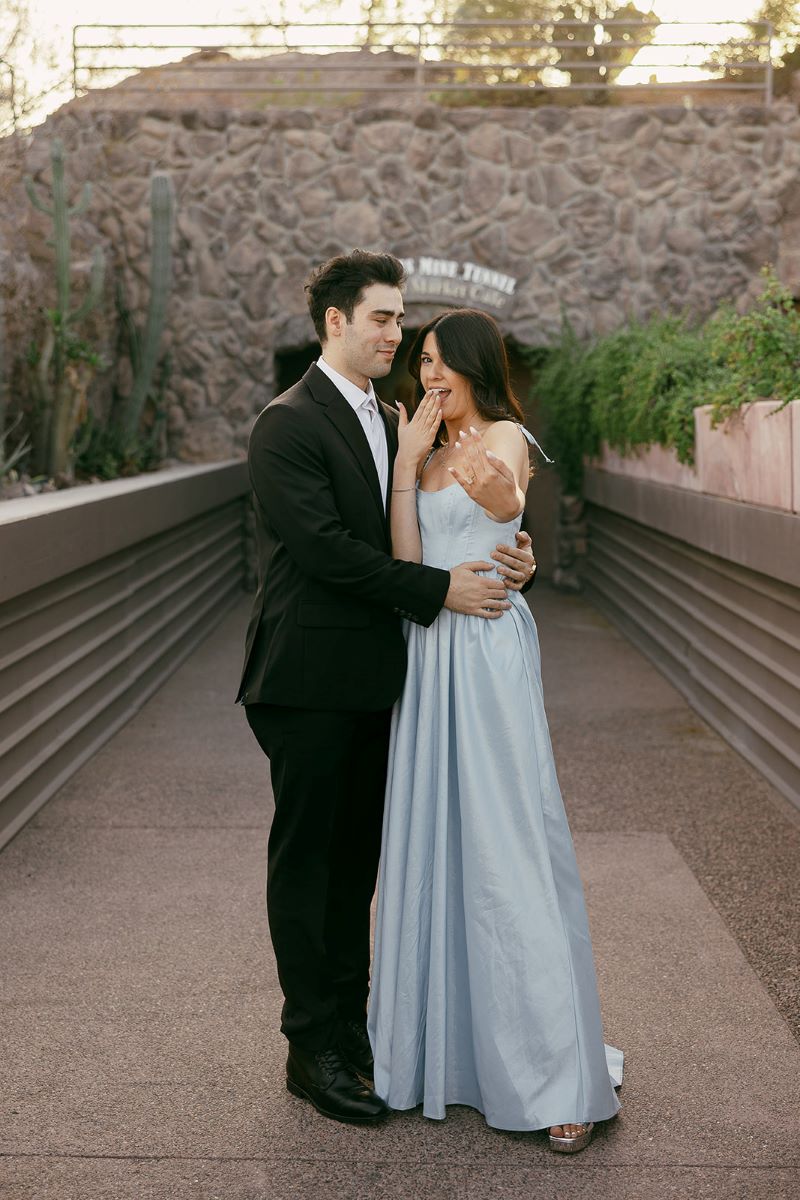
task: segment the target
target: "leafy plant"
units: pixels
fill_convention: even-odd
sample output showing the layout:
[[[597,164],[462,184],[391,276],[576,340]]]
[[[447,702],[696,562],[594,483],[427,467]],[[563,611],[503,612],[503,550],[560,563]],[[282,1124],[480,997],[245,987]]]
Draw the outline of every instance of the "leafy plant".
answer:
[[[800,316],[791,293],[779,282],[770,268],[763,268],[764,287],[758,299],[744,315],[738,315],[730,305],[723,305],[706,326],[706,342],[709,354],[717,368],[707,399],[715,406],[711,421],[716,425],[723,421],[743,405],[764,398],[779,400],[782,407],[800,396]]]
[[[31,203],[40,211],[50,216],[53,222],[57,294],[56,307],[47,311],[43,341],[33,358],[35,387],[39,411],[39,454],[43,468],[48,474],[70,476],[72,472],[71,444],[76,430],[86,412],[86,396],[91,377],[102,364],[100,357],[77,332],[77,327],[99,302],[103,288],[105,268],[104,254],[100,246],[94,249],[88,290],[83,301],[73,309],[71,305],[72,268],[70,222],[73,217],[86,211],[91,197],[91,184],[86,183],[79,201],[73,206],[68,205],[65,180],[65,153],[61,139],[55,139],[51,149],[52,179],[52,203],[47,204],[38,197],[31,177],[26,177],[25,184]]]
[[[168,175],[157,171],[151,179],[151,254],[150,289],[146,322],[142,331],[137,327],[120,291],[117,292],[117,305],[122,325],[127,335],[128,349],[133,370],[133,382],[129,397],[118,397],[115,414],[123,436],[135,440],[155,376],[161,339],[163,335],[172,278],[172,261],[171,242],[174,208],[174,195],[171,181]]]
[[[534,384],[537,395],[541,398],[547,429],[547,447],[555,462],[565,491],[569,493],[580,492],[584,454],[595,454],[599,448],[599,436],[596,432],[592,407],[592,379],[588,347],[582,343],[566,317],[562,316],[561,340],[547,355]]]
[[[165,456],[166,410],[165,394],[172,370],[171,357],[166,354],[158,366],[144,421],[132,435],[119,423],[101,420],[90,410],[76,440],[75,453],[75,472],[82,478],[107,480],[134,475],[155,469]]]
[[[800,316],[790,293],[778,282],[770,268],[765,268],[763,292],[747,312],[739,315],[730,305],[723,305],[703,326],[692,328],[686,317],[658,316],[645,323],[633,323],[592,343],[582,343],[565,318],[559,343],[549,351],[533,385],[545,411],[549,437],[565,491],[580,491],[585,456],[594,457],[603,441],[625,455],[638,447],[656,444],[673,449],[681,463],[694,462],[694,407],[711,402],[713,423],[718,425],[743,405],[760,398],[774,398],[784,405],[800,396]]]
[[[31,448],[30,438],[23,434],[17,442],[15,446],[11,447],[11,438],[22,421],[22,413],[18,415],[7,430],[0,430],[0,481],[8,475],[29,452]]]
[[[117,280],[115,295],[118,324],[117,352],[120,359],[128,357],[132,372],[132,382],[126,393],[115,388],[108,418],[103,420],[89,410],[76,440],[76,470],[83,477],[107,479],[134,474],[155,468],[164,455],[166,420],[165,393],[171,371],[171,359],[168,354],[159,361],[158,356],[164,329],[172,276],[171,240],[174,208],[174,198],[171,180],[165,174],[155,173],[151,182],[152,235],[150,285],[147,315],[143,328],[139,327],[127,303],[121,280]]]

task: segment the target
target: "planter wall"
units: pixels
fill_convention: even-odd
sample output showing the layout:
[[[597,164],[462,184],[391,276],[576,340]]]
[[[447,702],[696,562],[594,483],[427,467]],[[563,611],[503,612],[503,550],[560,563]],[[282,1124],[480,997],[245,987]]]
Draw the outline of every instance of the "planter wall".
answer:
[[[642,480],[611,471],[588,468],[585,486],[589,531],[589,551],[581,575],[588,595],[686,696],[692,706],[784,794],[800,807],[800,516],[787,511],[707,495],[689,489]]]
[[[721,427],[711,428],[711,405],[695,409],[695,468],[679,463],[674,452],[655,445],[625,456],[607,447],[594,465],[612,473],[792,512],[800,512],[800,400],[779,411],[779,405],[772,401],[760,401],[745,407]]]
[[[174,468],[151,475],[0,504],[0,846],[7,840],[140,707],[240,596],[244,571],[244,513],[248,487],[246,465],[239,461],[211,466]]]

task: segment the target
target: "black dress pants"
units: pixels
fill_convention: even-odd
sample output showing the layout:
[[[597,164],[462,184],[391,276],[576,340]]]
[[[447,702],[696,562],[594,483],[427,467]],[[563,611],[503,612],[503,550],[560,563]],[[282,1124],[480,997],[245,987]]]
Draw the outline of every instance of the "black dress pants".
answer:
[[[276,806],[268,846],[267,905],[270,931],[284,998],[281,1029],[291,1043],[306,1049],[321,1049],[334,1044],[339,1017],[364,1019],[369,989],[370,913],[379,861],[391,710],[364,712],[298,709],[264,704],[246,705],[247,720],[269,762]]]

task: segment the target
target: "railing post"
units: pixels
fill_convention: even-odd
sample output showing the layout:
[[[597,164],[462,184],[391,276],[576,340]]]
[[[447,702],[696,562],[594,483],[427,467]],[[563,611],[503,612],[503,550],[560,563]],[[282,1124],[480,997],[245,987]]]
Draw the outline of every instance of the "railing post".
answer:
[[[80,26],[73,26],[72,31],[72,75],[73,93],[76,98],[78,94],[77,74],[78,76],[77,51],[77,32]]]
[[[359,31],[353,34],[354,39],[365,38],[365,46],[382,45],[386,42],[407,56],[413,48],[416,55],[413,76],[410,70],[404,73],[402,81],[388,83],[390,90],[411,91],[420,94],[431,86],[427,55],[429,49],[435,49],[437,53],[431,61],[431,66],[437,66],[436,76],[442,79],[442,88],[468,93],[476,68],[495,57],[503,59],[504,43],[502,38],[492,38],[492,31],[505,26],[510,33],[509,47],[512,53],[496,64],[497,68],[514,67],[516,72],[508,82],[503,74],[494,82],[486,80],[486,72],[473,84],[475,88],[486,90],[498,85],[501,90],[529,89],[528,83],[520,83],[520,65],[527,57],[530,70],[534,71],[530,62],[544,50],[546,59],[551,42],[560,49],[559,69],[566,72],[570,82],[559,86],[559,91],[596,91],[599,85],[595,78],[599,65],[606,73],[606,83],[610,79],[616,82],[616,75],[629,66],[655,68],[673,66],[684,68],[692,65],[685,60],[690,47],[704,47],[707,55],[711,47],[717,55],[717,63],[703,63],[706,69],[703,79],[663,81],[656,74],[650,81],[655,88],[691,92],[695,86],[699,91],[720,89],[741,90],[749,92],[762,91],[764,105],[771,105],[774,97],[774,62],[771,43],[774,30],[770,22],[751,22],[754,31],[759,28],[768,30],[766,35],[755,36],[738,44],[752,47],[753,55],[745,60],[738,55],[741,78],[735,74],[726,81],[725,75],[720,79],[708,72],[709,67],[729,69],[737,67],[737,62],[732,59],[726,60],[720,51],[724,43],[713,39],[723,37],[722,33],[682,40],[681,31],[692,26],[692,22],[655,22],[651,19],[633,22],[614,18],[598,21],[559,20],[548,38],[531,38],[531,24],[542,30],[543,24],[516,19],[507,22],[483,20],[474,22],[415,20],[381,23],[375,19],[377,4],[368,5],[360,21],[334,23],[338,27]],[[250,31],[250,43],[244,47],[238,47],[235,40],[232,47],[251,49],[256,44],[260,49],[259,34],[252,34],[253,30],[271,30],[270,46],[275,49],[293,50],[301,55],[306,44],[294,36],[294,29],[324,29],[324,22],[310,21],[287,22],[285,0],[276,0],[274,7],[280,19],[265,25],[238,25],[234,22],[224,26],[212,24],[147,26],[134,24],[126,26],[90,24],[72,26],[72,87],[75,96],[83,94],[99,80],[108,79],[103,73],[116,70],[127,77],[144,69],[141,63],[127,63],[118,67],[114,65],[126,48],[125,38],[115,31],[137,29],[182,29],[190,39],[192,30],[237,29]],[[618,28],[629,29],[635,26],[650,30],[655,25],[667,32],[672,28],[678,40],[663,44],[678,48],[682,53],[674,53],[667,62],[632,62],[630,52],[633,48],[635,58],[641,49],[646,57],[650,42],[644,37],[640,45],[637,38],[626,41],[624,35],[618,35]],[[300,61],[287,68],[288,80],[275,90],[291,92],[325,91],[324,77],[321,83],[305,78],[305,65]],[[230,71],[230,64],[203,64],[190,84],[175,83],[175,91],[202,91],[206,85],[204,81],[216,71]],[[459,64],[448,52],[447,34],[442,31],[448,31],[458,60],[458,47],[465,50],[465,82],[453,81],[451,68]],[[192,42],[176,40],[177,35],[164,33],[165,44],[150,44],[150,49],[186,51],[193,46]],[[411,33],[398,35],[394,40],[376,37],[378,28],[401,28],[405,30],[416,30],[417,42],[415,47],[411,45]],[[308,48],[328,54],[342,50],[341,41],[334,39],[333,44],[315,41]],[[250,87],[247,83],[231,84],[233,92],[274,91],[267,82]],[[602,42],[603,53],[593,57],[588,53],[593,37],[608,38]],[[545,91],[552,85],[542,85],[540,77],[548,62],[542,62],[535,68],[535,86]],[[488,40],[472,41],[468,32],[478,27],[487,32]],[[94,42],[83,42],[81,32],[84,28],[93,30]],[[91,63],[84,66],[80,60],[80,53],[92,49]],[[204,34],[198,38],[198,49],[208,48],[208,40]],[[768,52],[766,61],[755,55],[765,44]],[[333,83],[333,91],[348,90],[349,84]],[[132,80],[130,84],[131,91],[149,90]],[[87,83],[85,87],[80,82],[80,70],[87,72]],[[647,89],[648,83],[632,83],[634,90]],[[758,66],[765,72],[761,80],[754,76]],[[225,87],[209,85],[208,91],[225,91]],[[152,63],[155,68],[169,68],[169,63]],[[447,55],[448,69],[442,68],[442,55]],[[327,64],[330,70],[340,71],[341,67],[336,64]],[[713,24],[722,28],[733,23],[720,21]],[[100,30],[106,31],[107,38],[105,42],[100,39]],[[137,41],[135,49],[148,49],[148,41],[141,47]],[[625,93],[621,87],[616,94],[623,100]],[[575,29],[583,30],[580,36],[569,32]],[[371,84],[369,90],[378,90],[379,84]],[[577,61],[569,61],[570,50]],[[293,30],[293,40],[289,41],[289,30]],[[428,41],[428,30],[432,33],[433,41]],[[312,67],[314,59],[309,58],[307,66]],[[107,41],[117,36],[117,43]],[[258,66],[251,65],[250,70],[258,70]],[[527,50],[528,54],[520,54],[519,50]]]

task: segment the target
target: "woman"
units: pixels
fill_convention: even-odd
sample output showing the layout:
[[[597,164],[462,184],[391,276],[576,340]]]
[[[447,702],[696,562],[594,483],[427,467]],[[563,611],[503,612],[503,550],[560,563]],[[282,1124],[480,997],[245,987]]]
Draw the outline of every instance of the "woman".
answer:
[[[589,1143],[595,1121],[612,1118],[619,1108],[610,1069],[621,1083],[621,1053],[605,1047],[582,889],[555,771],[543,704],[537,628],[523,598],[511,591],[507,610],[486,621],[444,611],[429,628],[407,624],[408,668],[405,690],[393,713],[369,1025],[375,1060],[375,1089],[395,1109],[423,1106],[425,1116],[443,1119],[447,1103],[477,1107],[493,1127],[512,1130],[548,1129],[552,1149],[575,1152]],[[519,404],[510,387],[505,349],[496,322],[481,312],[463,309],[446,312],[421,330],[410,353],[410,369],[423,396],[411,421],[402,410],[391,507],[392,552],[398,558],[443,566],[457,559],[483,561],[499,541],[511,542],[521,520],[529,474],[528,448]]]

